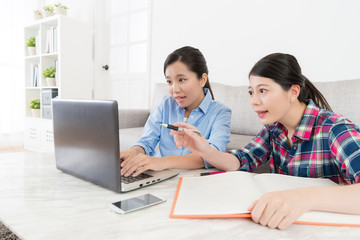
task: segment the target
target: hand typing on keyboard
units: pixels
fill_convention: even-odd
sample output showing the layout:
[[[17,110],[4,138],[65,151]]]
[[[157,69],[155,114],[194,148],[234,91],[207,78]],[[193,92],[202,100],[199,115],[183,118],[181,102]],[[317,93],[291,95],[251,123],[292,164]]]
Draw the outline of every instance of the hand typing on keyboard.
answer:
[[[160,158],[150,156],[146,155],[144,150],[140,147],[138,146],[134,146],[134,147],[126,151],[121,151],[120,154],[120,158],[122,159],[121,166],[121,175],[127,177],[129,176],[136,177],[147,170],[153,170],[158,171],[166,169],[166,161]]]
[[[121,179],[121,181],[124,183],[130,183],[135,182],[139,180],[141,180],[152,177],[151,175],[144,173],[139,174],[137,177],[133,177],[132,174],[128,177],[124,177],[124,175]]]

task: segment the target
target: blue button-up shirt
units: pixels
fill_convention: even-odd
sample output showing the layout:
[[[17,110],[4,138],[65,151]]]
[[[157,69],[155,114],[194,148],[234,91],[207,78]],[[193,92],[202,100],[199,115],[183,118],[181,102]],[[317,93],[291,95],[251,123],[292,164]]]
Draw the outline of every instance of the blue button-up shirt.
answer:
[[[175,144],[173,136],[168,136],[171,130],[163,127],[159,124],[173,124],[177,122],[183,122],[184,120],[185,109],[179,106],[173,97],[168,94],[150,115],[144,128],[142,136],[139,141],[134,144],[143,147],[147,155],[159,157],[190,154],[192,152],[185,148],[178,149]],[[209,90],[205,88],[204,90],[205,96],[200,105],[190,113],[187,123],[192,125],[198,128],[202,134],[208,141],[210,145],[221,151],[225,151],[230,138],[231,110],[222,103],[212,100],[211,94]],[[213,167],[204,160],[205,168]],[[158,149],[156,152],[156,147],[159,143]]]

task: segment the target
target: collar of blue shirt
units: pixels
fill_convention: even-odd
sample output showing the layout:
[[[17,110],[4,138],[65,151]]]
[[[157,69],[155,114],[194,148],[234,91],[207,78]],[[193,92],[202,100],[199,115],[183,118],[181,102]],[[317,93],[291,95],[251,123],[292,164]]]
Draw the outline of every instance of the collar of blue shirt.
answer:
[[[205,97],[204,98],[198,107],[198,109],[199,109],[205,114],[206,114],[210,105],[212,101],[212,97],[211,93],[208,88],[204,88]],[[177,107],[177,111],[179,107],[180,108],[179,104]]]

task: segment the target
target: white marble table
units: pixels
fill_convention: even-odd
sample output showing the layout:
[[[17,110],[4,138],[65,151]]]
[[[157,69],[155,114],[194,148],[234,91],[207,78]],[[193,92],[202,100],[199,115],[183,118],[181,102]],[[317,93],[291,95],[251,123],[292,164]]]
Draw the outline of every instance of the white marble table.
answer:
[[[61,172],[55,168],[54,154],[34,153],[18,153],[0,154],[0,220],[21,238],[26,239],[118,239],[126,240],[131,239],[227,239],[344,239],[360,239],[360,228],[299,225],[293,225],[285,231],[272,230],[254,223],[249,219],[170,219],[169,215],[177,185],[178,177],[138,190],[129,193],[119,194]],[[123,215],[119,215],[108,210],[106,206],[109,203],[145,193],[153,193],[167,198],[167,202],[146,209]],[[182,171],[180,176],[191,176],[205,170]]]

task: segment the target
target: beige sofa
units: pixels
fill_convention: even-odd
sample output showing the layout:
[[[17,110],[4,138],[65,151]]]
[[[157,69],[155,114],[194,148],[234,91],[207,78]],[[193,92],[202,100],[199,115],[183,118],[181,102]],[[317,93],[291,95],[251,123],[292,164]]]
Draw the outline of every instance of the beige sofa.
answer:
[[[227,149],[237,149],[246,145],[260,130],[262,126],[257,116],[252,109],[249,101],[248,86],[233,86],[216,83],[211,83],[215,99],[227,105],[232,111],[231,134],[230,144],[229,142]],[[350,80],[330,82],[315,82],[316,87],[321,91],[334,111],[345,116],[353,122],[360,125],[360,107],[357,106],[360,102],[360,79],[355,80]],[[151,111],[167,92],[167,87],[165,83],[158,83],[155,87],[153,102],[150,110],[119,110],[120,145],[121,149],[127,149],[141,137],[143,127]],[[260,167],[256,172],[268,172],[268,164]]]

